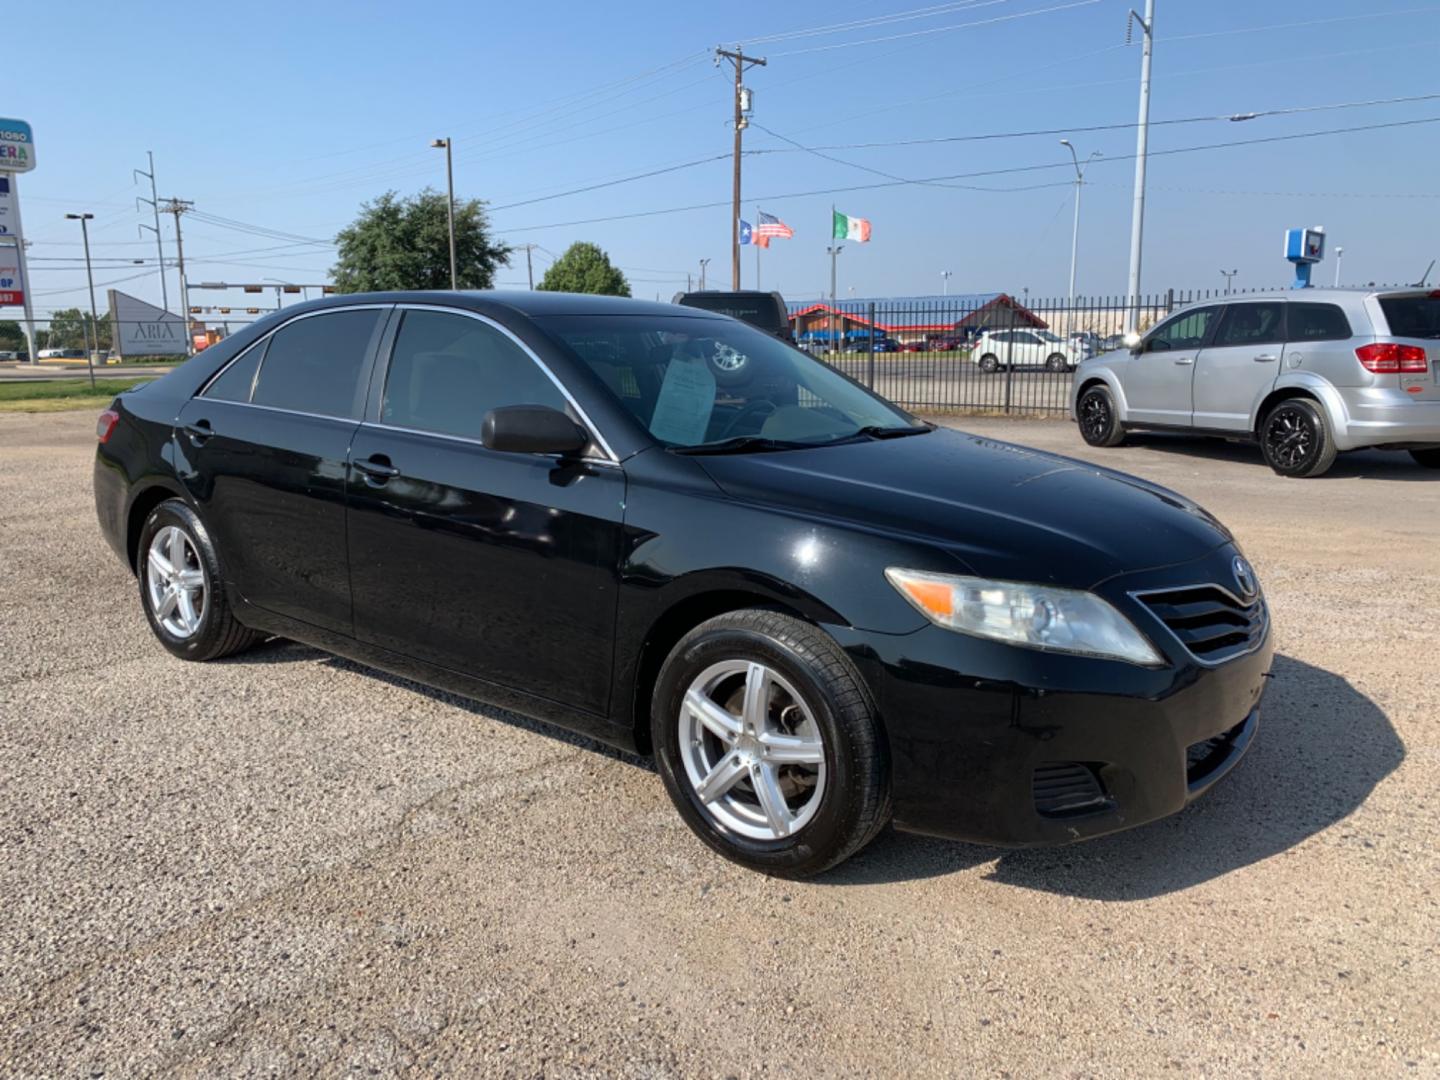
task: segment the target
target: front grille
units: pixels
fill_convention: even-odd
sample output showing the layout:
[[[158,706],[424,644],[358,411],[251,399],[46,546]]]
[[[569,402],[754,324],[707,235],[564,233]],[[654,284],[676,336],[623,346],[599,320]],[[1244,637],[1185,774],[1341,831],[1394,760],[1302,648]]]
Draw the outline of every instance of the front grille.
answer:
[[[1192,744],[1187,749],[1187,782],[1192,784],[1208,775],[1228,758],[1232,745],[1245,726],[1243,721],[1230,729],[1206,740]]]
[[[1263,641],[1268,617],[1263,599],[1258,596],[1250,602],[1243,602],[1220,586],[1207,585],[1140,594],[1138,598],[1152,611],[1196,658],[1207,663],[1217,663],[1251,651]]]
[[[1103,806],[1109,801],[1095,772],[1089,765],[1078,762],[1054,762],[1037,766],[1033,774],[1033,795],[1037,812],[1046,816],[1060,816]]]

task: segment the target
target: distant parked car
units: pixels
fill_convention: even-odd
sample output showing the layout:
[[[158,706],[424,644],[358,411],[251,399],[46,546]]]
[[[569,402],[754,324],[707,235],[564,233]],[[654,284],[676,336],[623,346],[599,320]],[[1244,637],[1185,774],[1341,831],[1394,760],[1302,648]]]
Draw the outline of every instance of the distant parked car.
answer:
[[[1112,351],[1122,347],[1124,343],[1124,334],[1113,334],[1101,338],[1098,347],[1100,352]]]
[[[930,337],[928,344],[930,351],[941,352],[956,351],[964,347],[965,342],[963,338],[958,336]]]
[[[1024,329],[987,330],[980,335],[971,350],[982,371],[991,372],[1009,368],[1040,367],[1055,372],[1073,370],[1087,355],[1080,347],[1047,330]]]
[[[1309,477],[1325,473],[1339,452],[1365,448],[1407,450],[1419,465],[1440,469],[1440,291],[1406,289],[1381,291],[1311,290],[1246,296],[1243,300],[1197,304],[1179,311],[1134,342],[1132,349],[1087,359],[1075,377],[1071,412],[1088,444],[1115,447],[1134,429],[1183,430],[1258,441],[1266,461],[1280,476]]]
[[[932,347],[931,343],[921,340],[915,340],[901,343],[898,351],[907,352],[926,352],[930,351]]]
[[[22,359],[24,354],[17,351],[5,350],[0,350],[0,361],[16,361]]]
[[[871,351],[877,353],[889,353],[902,351],[899,343],[890,338],[880,337],[872,340],[870,347]]]

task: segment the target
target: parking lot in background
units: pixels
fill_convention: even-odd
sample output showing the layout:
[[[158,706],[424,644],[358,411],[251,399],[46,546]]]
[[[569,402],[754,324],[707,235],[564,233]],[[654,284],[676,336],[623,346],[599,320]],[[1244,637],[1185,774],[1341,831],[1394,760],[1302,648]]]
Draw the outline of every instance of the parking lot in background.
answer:
[[[1439,747],[1440,478],[1399,454],[1348,454],[1321,480],[1282,481],[1246,446],[1146,435],[1117,450],[1090,450],[1066,421],[953,420],[957,427],[1130,470],[1195,497],[1235,531],[1272,604],[1279,650],[1255,749],[1228,780],[1177,818],[1072,848],[1007,852],[892,833],[817,882],[772,881],[719,860],[686,830],[647,764],[553,729],[283,642],[202,667],[174,660],[152,640],[129,577],[98,534],[90,486],[94,414],[0,415],[0,1073],[52,1074],[482,1071],[523,1075],[1157,1075],[1163,1072],[1424,1075],[1440,1068],[1440,851],[1436,836]]]

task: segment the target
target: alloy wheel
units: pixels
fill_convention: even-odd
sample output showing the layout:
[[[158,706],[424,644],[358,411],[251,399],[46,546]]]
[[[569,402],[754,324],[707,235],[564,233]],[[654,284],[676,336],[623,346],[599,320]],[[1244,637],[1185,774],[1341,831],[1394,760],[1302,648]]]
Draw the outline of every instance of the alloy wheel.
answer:
[[[1287,469],[1301,468],[1310,458],[1316,445],[1316,434],[1308,416],[1300,409],[1281,405],[1270,417],[1265,427],[1265,441],[1271,460],[1281,467]]]
[[[188,639],[197,633],[203,620],[208,599],[205,573],[197,550],[192,540],[180,527],[169,525],[157,531],[151,541],[146,558],[146,586],[152,612],[157,622],[176,639]]]
[[[1103,441],[1109,433],[1112,420],[1112,414],[1108,398],[1104,393],[1096,391],[1086,394],[1080,404],[1080,422],[1087,441],[1096,442]]]
[[[813,818],[823,799],[826,778],[825,751],[821,730],[809,706],[781,674],[760,662],[734,659],[713,664],[698,675],[685,692],[678,719],[681,755],[686,776],[703,810],[722,829],[753,840],[780,840],[794,834]]]

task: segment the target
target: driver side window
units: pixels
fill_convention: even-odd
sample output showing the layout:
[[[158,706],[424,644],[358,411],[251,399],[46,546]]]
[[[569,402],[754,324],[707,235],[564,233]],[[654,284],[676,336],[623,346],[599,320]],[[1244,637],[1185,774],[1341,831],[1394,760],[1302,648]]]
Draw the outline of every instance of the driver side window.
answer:
[[[1147,339],[1144,349],[1145,353],[1181,350],[1198,349],[1205,341],[1213,321],[1219,311],[1219,307],[1208,307],[1182,313],[1163,325]]]

